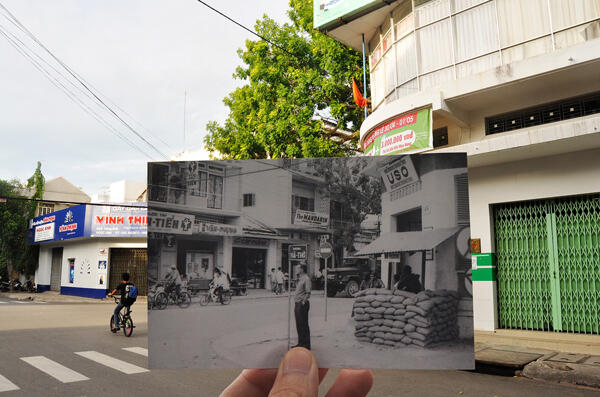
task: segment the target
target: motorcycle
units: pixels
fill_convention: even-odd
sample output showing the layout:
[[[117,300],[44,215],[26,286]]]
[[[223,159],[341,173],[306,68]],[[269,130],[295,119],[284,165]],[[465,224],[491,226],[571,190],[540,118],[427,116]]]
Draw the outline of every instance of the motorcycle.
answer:
[[[4,292],[8,292],[10,289],[10,284],[8,281],[2,280],[2,278],[0,275],[0,291]]]
[[[37,292],[37,289],[35,283],[31,280],[27,280],[24,285],[24,290],[28,292],[33,293]]]
[[[240,279],[234,277],[231,280],[230,286],[230,290],[237,296],[243,296],[247,295],[247,283]]]
[[[15,279],[11,281],[10,284],[12,286],[12,290],[15,291],[20,292],[25,291],[25,289],[22,283],[17,279]]]

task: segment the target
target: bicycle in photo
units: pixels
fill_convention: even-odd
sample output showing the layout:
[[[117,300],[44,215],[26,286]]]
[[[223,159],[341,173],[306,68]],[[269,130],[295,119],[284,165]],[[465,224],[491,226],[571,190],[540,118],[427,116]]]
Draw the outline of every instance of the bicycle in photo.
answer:
[[[125,306],[125,314],[118,313],[118,321],[119,325],[123,332],[126,337],[130,337],[132,335],[134,326],[133,321],[131,317],[131,306]],[[114,325],[114,318],[112,314],[110,317],[109,328],[111,332],[116,333],[113,329]],[[115,303],[119,304],[119,297],[113,296]]]
[[[166,308],[168,304],[168,297],[165,291],[163,283],[157,283],[148,293],[148,309],[150,310],[155,309],[162,310]]]
[[[167,299],[168,304],[175,304],[181,308],[186,308],[190,306],[191,302],[191,296],[189,292],[182,286],[178,294],[176,288],[172,287],[167,295],[168,301]]]
[[[231,303],[232,295],[232,291],[230,290],[226,290],[220,293],[219,293],[217,298],[217,302],[222,304],[223,305],[227,305]],[[212,294],[209,291],[201,296],[199,302],[201,306],[205,306],[212,302],[213,302]]]

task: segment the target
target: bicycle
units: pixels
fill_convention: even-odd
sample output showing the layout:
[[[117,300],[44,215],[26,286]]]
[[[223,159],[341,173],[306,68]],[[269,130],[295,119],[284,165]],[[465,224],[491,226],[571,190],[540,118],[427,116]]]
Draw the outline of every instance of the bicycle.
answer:
[[[222,304],[222,305],[226,305],[230,304],[232,298],[232,294],[231,290],[227,290],[218,294],[218,302]],[[212,294],[209,292],[201,296],[199,302],[201,306],[205,306],[212,302],[213,302]]]
[[[167,302],[168,304],[172,303],[177,305],[181,308],[187,308],[191,303],[191,297],[190,293],[184,290],[180,290],[177,294],[176,288],[172,288],[167,295]]]
[[[155,308],[162,310],[166,308],[168,304],[168,297],[165,291],[162,283],[158,283],[148,292],[148,309],[151,310]]]
[[[134,326],[133,321],[131,317],[131,306],[125,306],[126,312],[122,315],[118,312],[118,322],[126,337],[130,337],[132,334]],[[116,331],[113,331],[114,321],[113,315],[110,316],[109,328],[111,332],[116,333]],[[119,303],[119,297],[113,296],[115,303]]]

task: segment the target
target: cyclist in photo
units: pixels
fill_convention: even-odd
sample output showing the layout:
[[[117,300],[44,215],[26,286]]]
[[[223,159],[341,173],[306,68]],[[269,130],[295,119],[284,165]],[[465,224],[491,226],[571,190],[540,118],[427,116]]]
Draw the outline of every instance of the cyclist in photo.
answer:
[[[210,293],[214,302],[217,302],[217,298],[225,291],[229,290],[230,286],[230,281],[228,275],[219,268],[215,268],[215,271],[213,279],[210,284],[210,289],[209,293]]]
[[[178,296],[180,292],[183,284],[183,281],[180,274],[175,265],[172,265],[168,273],[166,274],[165,279],[167,282],[165,290],[168,295],[174,288]]]
[[[125,307],[129,308],[135,301],[137,296],[137,287],[135,287],[133,283],[129,282],[130,277],[130,273],[124,272],[126,273],[122,273],[122,282],[107,296],[111,297],[117,293],[121,293],[121,299],[114,310],[113,321],[113,325],[112,332],[116,332],[120,329],[120,325],[118,322],[118,316],[121,310]]]

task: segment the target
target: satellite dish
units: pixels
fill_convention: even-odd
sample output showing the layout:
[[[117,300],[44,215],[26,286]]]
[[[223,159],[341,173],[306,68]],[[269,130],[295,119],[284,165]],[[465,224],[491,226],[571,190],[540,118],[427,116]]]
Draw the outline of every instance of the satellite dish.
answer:
[[[467,260],[471,260],[470,243],[470,227],[465,227],[460,230],[457,236],[456,241],[456,246],[457,250],[462,257]]]

